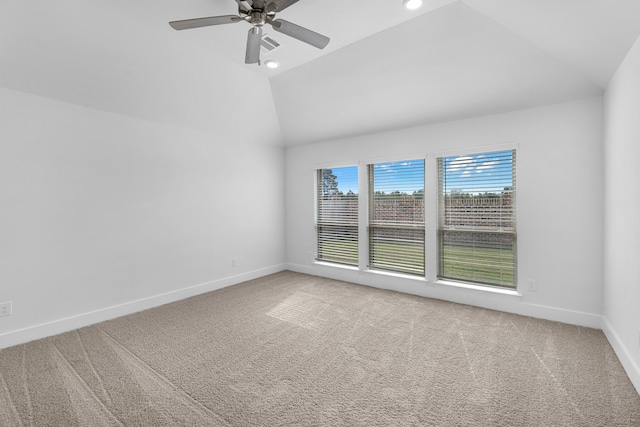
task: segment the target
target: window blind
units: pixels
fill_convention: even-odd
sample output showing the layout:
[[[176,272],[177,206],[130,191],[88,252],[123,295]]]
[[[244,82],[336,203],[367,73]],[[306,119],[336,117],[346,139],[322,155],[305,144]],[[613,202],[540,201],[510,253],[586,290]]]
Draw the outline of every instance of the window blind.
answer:
[[[516,288],[516,150],[511,150],[459,156],[443,157],[438,159],[439,200],[438,205],[438,241],[439,277],[443,278],[483,284]]]
[[[369,188],[369,268],[419,275],[424,275],[425,269],[424,187],[424,159],[372,164],[368,166]]]
[[[357,183],[357,166],[317,170],[316,220],[317,242],[316,260],[358,266],[358,206]],[[350,189],[341,188],[341,180],[344,185]]]

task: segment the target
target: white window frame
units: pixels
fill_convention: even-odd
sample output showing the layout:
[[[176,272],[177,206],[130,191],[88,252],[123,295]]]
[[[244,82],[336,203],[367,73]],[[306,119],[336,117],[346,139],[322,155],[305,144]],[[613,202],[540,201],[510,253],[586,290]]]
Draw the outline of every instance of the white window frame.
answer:
[[[433,233],[435,249],[429,263],[435,268],[436,276],[434,283],[439,284],[456,286],[471,289],[478,289],[507,294],[518,295],[518,281],[517,238],[517,178],[514,182],[515,191],[513,197],[514,220],[513,233],[513,256],[514,262],[513,285],[505,285],[485,283],[441,277],[440,264],[440,214],[439,210],[441,201],[440,192],[441,190],[439,180],[438,159],[448,157],[506,151],[514,151],[516,160],[514,167],[514,180],[517,173],[518,166],[517,164],[518,152],[519,152],[517,144],[505,144],[446,151],[435,154],[431,163],[433,170],[432,178],[435,184],[436,191],[433,192],[435,200],[436,221],[433,225]]]
[[[374,188],[371,187],[372,184],[370,175],[376,164],[395,163],[409,161],[421,161],[423,164],[422,188],[425,194],[423,194],[423,209],[426,209],[426,188],[427,163],[425,154],[411,156],[399,156],[391,158],[378,159],[366,162],[364,167],[366,188],[366,205],[367,209],[364,217],[366,224],[366,228],[364,236],[366,236],[366,257],[365,259],[367,271],[379,273],[404,276],[422,279],[425,279],[427,268],[426,250],[427,246],[426,229],[426,210],[424,212],[424,217],[421,226],[416,227],[417,231],[421,230],[424,237],[422,255],[422,272],[412,272],[399,267],[394,269],[393,267],[387,268],[370,265],[371,260],[370,257],[371,233],[376,226],[371,223],[372,219],[372,208]],[[392,230],[394,227],[390,224],[388,229]],[[405,227],[402,225],[398,224],[398,229]]]
[[[350,269],[359,268],[361,258],[360,249],[360,242],[361,238],[360,223],[361,212],[360,203],[360,165],[356,162],[341,163],[337,162],[336,163],[316,165],[314,167],[314,255],[314,262],[320,264],[325,264]],[[320,225],[319,210],[321,202],[318,198],[320,182],[318,178],[320,170],[344,168],[346,167],[356,167],[358,171],[358,200],[357,231],[358,246],[357,255],[358,262],[356,264],[344,263],[327,259],[321,259],[318,249],[320,245],[318,232]]]

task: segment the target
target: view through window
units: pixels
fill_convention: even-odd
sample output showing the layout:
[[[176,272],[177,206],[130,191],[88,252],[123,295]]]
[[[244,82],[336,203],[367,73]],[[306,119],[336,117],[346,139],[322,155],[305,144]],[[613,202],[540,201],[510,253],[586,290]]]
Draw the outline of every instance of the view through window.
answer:
[[[369,179],[369,268],[378,269],[424,276],[425,270],[424,164],[424,159],[395,162],[388,162],[369,165],[368,171]]]
[[[317,260],[358,266],[358,170],[357,166],[351,166],[328,169],[317,169],[316,221],[317,241]]]
[[[516,288],[516,211],[515,206],[516,172],[516,150],[503,151],[438,158],[439,203],[438,210],[438,240],[439,278]]]

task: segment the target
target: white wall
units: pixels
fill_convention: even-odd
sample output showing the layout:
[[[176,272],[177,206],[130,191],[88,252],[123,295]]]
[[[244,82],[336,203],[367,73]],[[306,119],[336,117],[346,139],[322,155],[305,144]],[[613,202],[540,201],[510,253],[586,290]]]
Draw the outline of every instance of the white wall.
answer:
[[[637,164],[640,156],[640,40],[638,39],[608,86],[605,97],[605,258],[604,329],[636,387],[640,392],[640,169]]]
[[[0,302],[13,301],[13,316],[0,318],[0,348],[185,297],[282,269],[284,258],[284,149],[263,142],[260,137],[237,137],[220,117],[220,132],[215,135],[104,112],[0,88]],[[238,267],[231,267],[232,256],[238,259]]]
[[[236,65],[191,42],[185,34],[172,30],[163,19],[137,19],[108,0],[63,0],[59,2],[6,0],[0,3],[0,209],[0,302],[13,301],[13,315],[0,318],[0,348],[235,283],[281,269],[284,262],[284,150],[278,146],[282,138],[268,81],[243,66]]]
[[[290,148],[286,150],[287,259],[291,269],[396,290],[600,328],[603,287],[603,225],[602,99],[598,97],[579,101],[510,113],[426,126]],[[522,296],[505,295],[433,284],[435,261],[427,262],[429,283],[314,264],[312,259],[315,252],[314,223],[313,167],[391,157],[427,153],[427,195],[434,199],[435,168],[432,154],[455,150],[477,151],[491,145],[517,143],[518,237],[518,281]],[[435,260],[435,206],[427,200],[427,234],[429,259]],[[537,280],[537,292],[523,290],[527,278]]]

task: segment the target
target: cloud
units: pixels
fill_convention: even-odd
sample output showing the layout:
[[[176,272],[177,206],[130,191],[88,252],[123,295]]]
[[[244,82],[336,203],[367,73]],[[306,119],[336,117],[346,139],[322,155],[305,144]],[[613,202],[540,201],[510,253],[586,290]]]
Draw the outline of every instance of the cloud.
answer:
[[[469,168],[471,163],[473,162],[473,158],[468,156],[462,156],[456,158],[449,163],[448,171],[455,172],[463,168]]]
[[[498,164],[498,162],[496,161],[488,161],[490,162],[485,162],[481,165],[476,168],[476,172],[478,173],[482,173],[484,170],[489,169]]]

